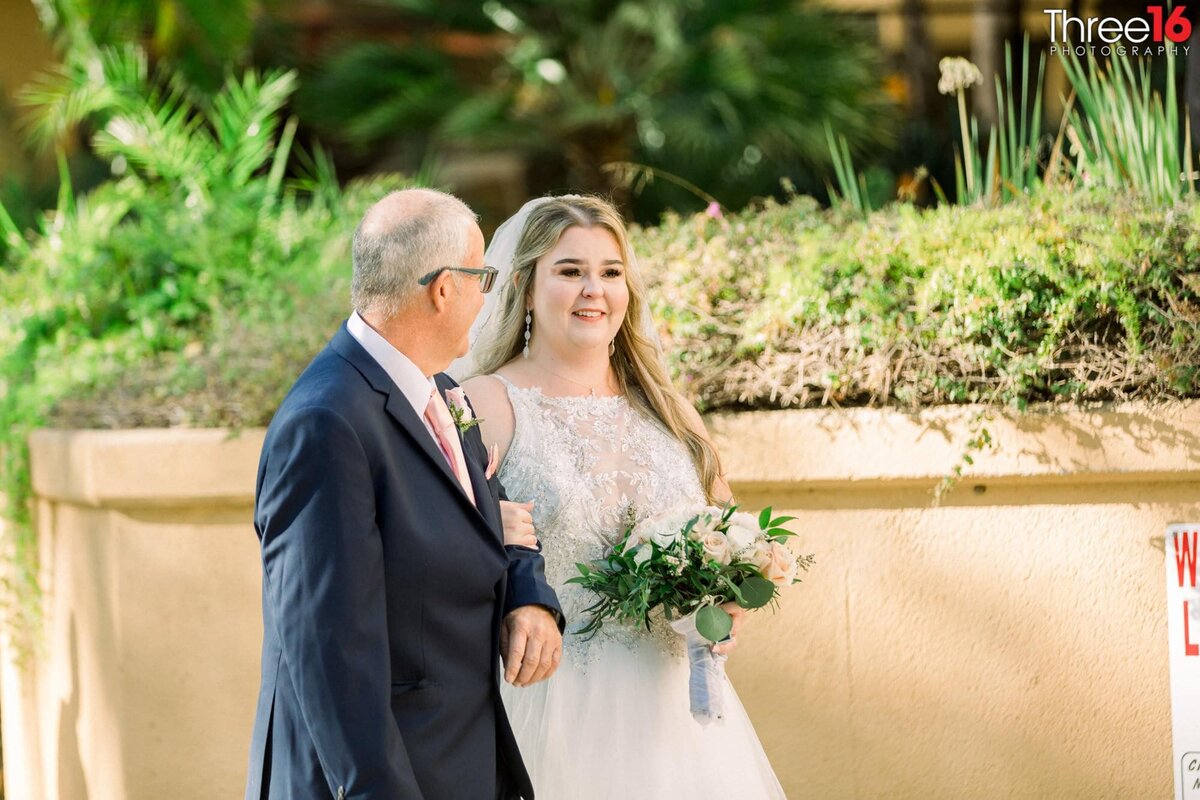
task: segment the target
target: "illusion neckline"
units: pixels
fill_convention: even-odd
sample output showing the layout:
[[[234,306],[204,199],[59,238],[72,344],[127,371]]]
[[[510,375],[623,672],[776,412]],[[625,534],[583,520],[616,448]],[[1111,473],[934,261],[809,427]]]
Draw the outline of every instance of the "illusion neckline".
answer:
[[[517,391],[534,393],[547,401],[584,401],[602,403],[625,400],[625,396],[620,394],[612,395],[547,395],[539,385],[525,387],[517,385],[507,378],[497,373],[493,373],[494,377],[498,378],[508,387]]]

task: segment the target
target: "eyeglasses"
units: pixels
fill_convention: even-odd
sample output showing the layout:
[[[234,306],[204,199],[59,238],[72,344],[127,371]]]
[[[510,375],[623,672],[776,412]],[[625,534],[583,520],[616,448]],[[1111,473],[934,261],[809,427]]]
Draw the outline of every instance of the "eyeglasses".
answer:
[[[433,270],[419,279],[419,285],[427,285],[431,282],[441,273],[445,271],[459,272],[479,276],[481,293],[488,293],[493,287],[498,271],[495,267],[485,266],[481,268],[451,267],[443,267]]]

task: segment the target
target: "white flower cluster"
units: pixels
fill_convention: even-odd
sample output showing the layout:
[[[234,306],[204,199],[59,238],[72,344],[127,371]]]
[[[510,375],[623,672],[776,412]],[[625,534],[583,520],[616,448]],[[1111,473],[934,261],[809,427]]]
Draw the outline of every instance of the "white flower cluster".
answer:
[[[781,543],[770,539],[760,527],[756,516],[742,512],[735,512],[726,523],[722,521],[723,509],[710,506],[702,510],[687,536],[693,541],[699,543],[706,559],[723,566],[736,562],[752,564],[766,578],[781,587],[791,584],[798,570],[798,563],[791,550]],[[683,529],[697,513],[694,508],[673,508],[642,522],[633,529],[625,548],[633,553],[635,564],[641,566],[651,559],[653,549],[649,543],[655,544],[664,552],[663,559],[680,575],[686,567],[686,560],[668,552],[681,539]]]
[[[938,89],[941,94],[948,95],[954,94],[969,87],[983,83],[983,76],[978,67],[966,59],[959,57],[946,57],[939,62],[940,75]]]

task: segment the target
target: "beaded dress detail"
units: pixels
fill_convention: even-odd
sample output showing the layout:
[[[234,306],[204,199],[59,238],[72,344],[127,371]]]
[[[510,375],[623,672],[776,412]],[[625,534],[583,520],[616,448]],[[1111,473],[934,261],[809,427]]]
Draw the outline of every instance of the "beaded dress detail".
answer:
[[[529,687],[501,686],[501,694],[538,798],[583,800],[705,798],[775,799],[785,797],[731,684],[726,686],[726,718],[721,725],[702,727],[691,717],[688,696],[689,671],[684,640],[659,619],[646,628],[607,622],[591,640],[573,633],[587,622],[585,610],[592,602],[590,591],[565,581],[578,574],[576,564],[601,558],[631,524],[674,507],[707,505],[697,472],[685,446],[660,423],[639,412],[623,397],[553,397],[536,387],[522,388],[497,375],[506,387],[515,422],[514,435],[497,474],[510,500],[533,502],[534,529],[542,543],[548,581],[557,593],[567,621],[561,665],[551,678]]]
[[[505,381],[515,420],[515,434],[498,474],[511,500],[534,501],[534,527],[542,539],[547,579],[557,592],[569,625],[563,648],[584,665],[591,660],[591,646],[599,641],[616,641],[632,647],[649,638],[678,656],[684,654],[683,639],[659,620],[650,629],[606,623],[591,641],[572,633],[586,622],[584,610],[593,602],[589,591],[565,581],[578,574],[576,565],[601,558],[621,537],[628,526],[671,507],[707,505],[687,448],[658,423],[635,411],[624,397],[556,397],[544,395],[539,388],[521,388]]]

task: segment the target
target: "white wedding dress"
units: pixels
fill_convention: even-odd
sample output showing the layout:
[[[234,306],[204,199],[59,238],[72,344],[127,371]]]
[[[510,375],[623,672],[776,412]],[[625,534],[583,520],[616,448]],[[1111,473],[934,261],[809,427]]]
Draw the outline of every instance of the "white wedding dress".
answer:
[[[536,388],[519,388],[497,375],[505,383],[516,421],[513,439],[498,474],[512,501],[534,501],[534,527],[542,542],[548,580],[557,592],[568,623],[561,664],[552,678],[523,689],[502,683],[502,695],[538,800],[754,800],[785,796],[732,685],[725,685],[725,720],[704,727],[689,714],[689,668],[682,638],[659,620],[650,630],[608,622],[591,641],[572,633],[585,622],[590,593],[565,581],[577,574],[576,563],[599,559],[630,523],[674,506],[707,504],[694,466],[685,448],[659,424],[644,417],[620,397],[549,397]]]

